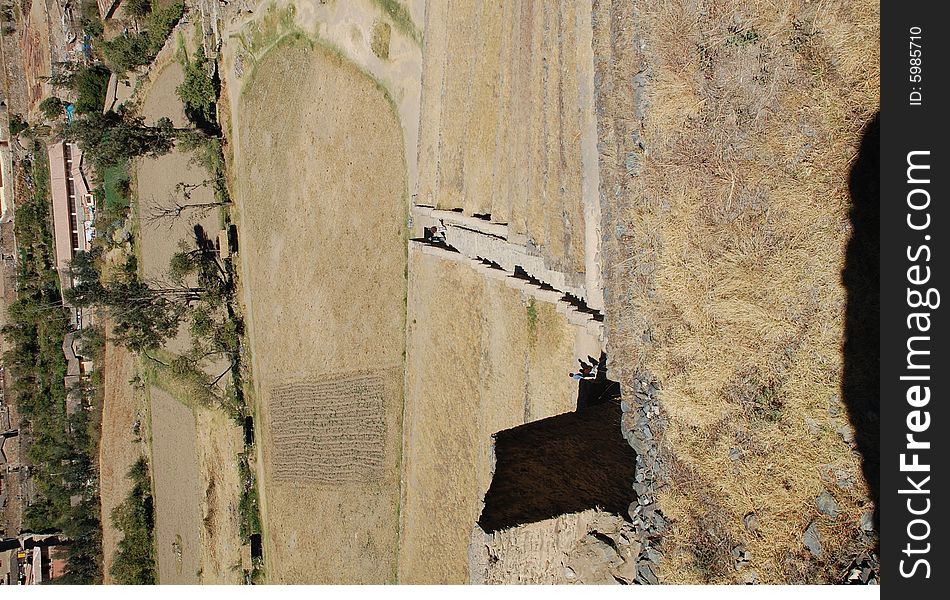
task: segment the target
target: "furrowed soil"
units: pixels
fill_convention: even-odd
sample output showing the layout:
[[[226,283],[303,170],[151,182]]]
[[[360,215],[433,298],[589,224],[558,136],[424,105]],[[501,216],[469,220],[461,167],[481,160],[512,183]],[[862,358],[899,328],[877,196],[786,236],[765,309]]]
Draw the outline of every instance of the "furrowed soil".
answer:
[[[415,245],[410,253],[411,282],[409,299],[407,391],[399,580],[403,583],[465,583],[469,581],[468,545],[492,476],[491,435],[498,431],[575,409],[577,386],[563,371],[573,363],[574,330],[550,303],[533,303],[521,291],[508,286],[503,278],[487,277],[467,262],[461,263],[423,253]]]
[[[271,583],[393,583],[396,572],[406,288],[406,177],[400,124],[385,93],[371,78],[327,48],[291,36],[260,58],[240,94],[234,151],[242,268],[258,412],[265,569]]]

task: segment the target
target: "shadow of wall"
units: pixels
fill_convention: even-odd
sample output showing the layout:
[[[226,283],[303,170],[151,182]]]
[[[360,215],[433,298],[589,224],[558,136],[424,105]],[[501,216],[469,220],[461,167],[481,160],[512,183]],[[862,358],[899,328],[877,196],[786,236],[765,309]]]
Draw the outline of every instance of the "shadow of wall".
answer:
[[[849,186],[851,201],[850,217],[852,233],[846,252],[846,261],[842,276],[842,282],[846,289],[846,310],[844,332],[841,394],[855,432],[855,443],[861,455],[863,474],[875,505],[874,523],[877,530],[879,523],[880,462],[880,183],[880,118],[879,114],[865,127],[858,155],[850,171]]]

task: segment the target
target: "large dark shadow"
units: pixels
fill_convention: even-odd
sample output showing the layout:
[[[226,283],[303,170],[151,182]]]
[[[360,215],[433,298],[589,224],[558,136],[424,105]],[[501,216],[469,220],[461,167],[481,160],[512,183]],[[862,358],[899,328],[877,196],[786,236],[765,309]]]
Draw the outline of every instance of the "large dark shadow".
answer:
[[[628,519],[628,507],[637,497],[630,484],[634,480],[636,455],[621,434],[620,388],[618,383],[608,380],[602,368],[598,379],[579,381],[577,410],[498,432],[493,436],[496,461],[494,474],[478,524],[486,533],[597,507]]]
[[[847,247],[845,268],[842,273],[842,282],[846,289],[846,308],[843,351],[842,398],[855,431],[855,443],[862,457],[863,474],[874,501],[874,529],[879,530],[880,460],[880,220],[880,118],[879,114],[865,127],[858,155],[851,169],[849,183],[851,202],[850,217],[852,228],[852,235]]]

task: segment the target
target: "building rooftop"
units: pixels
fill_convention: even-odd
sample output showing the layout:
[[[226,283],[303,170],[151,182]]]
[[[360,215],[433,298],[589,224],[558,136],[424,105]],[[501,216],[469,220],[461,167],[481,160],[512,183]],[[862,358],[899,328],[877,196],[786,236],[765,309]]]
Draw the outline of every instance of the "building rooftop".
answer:
[[[81,168],[83,155],[78,145],[61,141],[48,146],[48,151],[55,245],[56,265],[64,289],[72,285],[67,275],[69,264],[77,252],[89,250],[93,234],[94,204],[86,178]]]

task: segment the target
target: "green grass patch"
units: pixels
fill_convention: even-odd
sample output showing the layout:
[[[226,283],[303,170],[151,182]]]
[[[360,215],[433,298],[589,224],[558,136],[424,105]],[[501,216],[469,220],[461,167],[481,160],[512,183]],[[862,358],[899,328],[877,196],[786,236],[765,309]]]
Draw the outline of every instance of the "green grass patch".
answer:
[[[533,297],[528,300],[526,307],[526,312],[528,328],[532,340],[537,337],[538,315],[538,310],[535,299]]]
[[[412,39],[418,44],[422,43],[422,34],[416,26],[412,19],[408,9],[396,0],[373,0],[375,4],[389,16],[396,28]]]
[[[260,534],[262,530],[260,514],[260,503],[256,479],[253,471],[250,466],[249,453],[252,449],[248,448],[239,457],[239,472],[242,489],[239,502],[240,528],[241,537],[245,542],[249,541],[251,535]]]
[[[126,162],[104,168],[102,173],[104,198],[103,209],[107,214],[119,216],[125,214],[130,207],[130,194],[129,190],[130,180],[129,164]]]
[[[110,516],[114,525],[123,533],[123,539],[118,543],[110,573],[118,584],[127,585],[149,585],[157,583],[157,571],[155,557],[154,530],[154,503],[148,465],[145,457],[140,457],[132,466],[127,475],[134,485],[125,501],[114,508]]]
[[[374,54],[379,58],[385,60],[389,58],[392,28],[389,23],[382,21],[378,21],[373,27],[371,43],[371,48]]]

